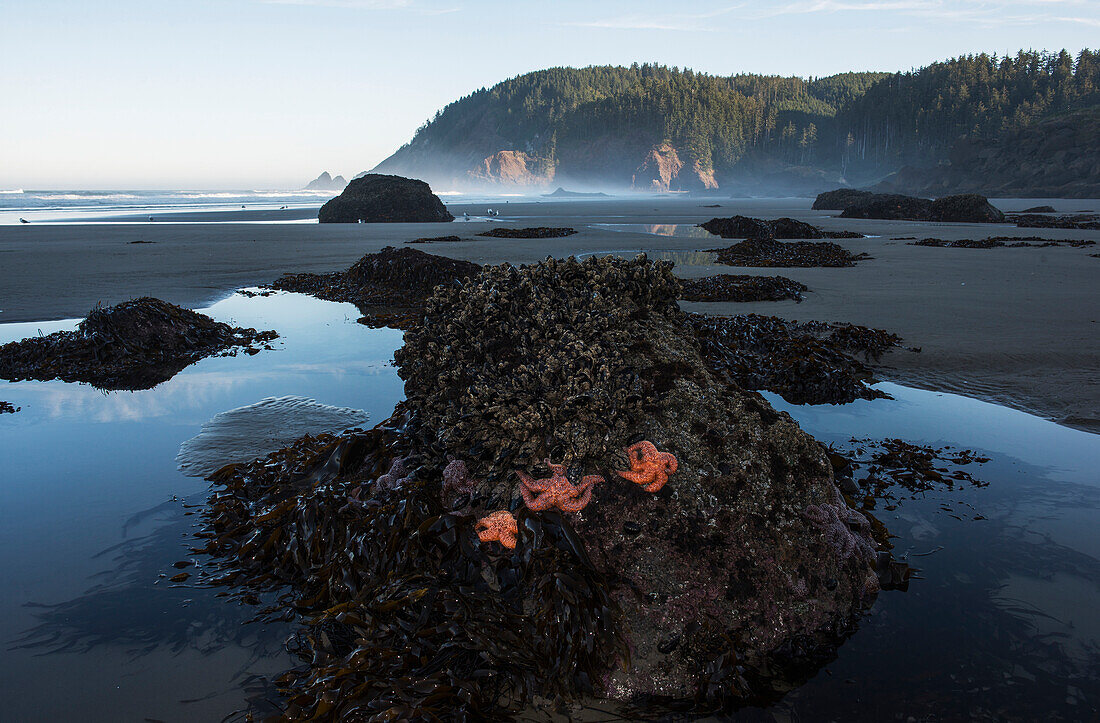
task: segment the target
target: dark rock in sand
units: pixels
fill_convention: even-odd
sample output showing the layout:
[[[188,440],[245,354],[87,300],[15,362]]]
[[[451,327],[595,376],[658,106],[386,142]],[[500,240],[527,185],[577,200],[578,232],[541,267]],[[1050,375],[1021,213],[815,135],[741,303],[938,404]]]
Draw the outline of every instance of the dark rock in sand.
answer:
[[[365,315],[372,316],[388,314],[384,321],[406,324],[419,316],[424,300],[437,285],[453,283],[477,274],[482,269],[478,264],[426,253],[414,249],[386,247],[379,252],[365,255],[346,271],[323,274],[302,273],[284,275],[271,284],[271,288],[309,294],[325,300],[354,303]],[[375,326],[374,319],[359,320],[369,326]]]
[[[1093,214],[1083,214],[1065,215],[1054,217],[1043,215],[1025,214],[1011,216],[1009,220],[1016,223],[1017,227],[1026,228],[1048,228],[1078,230],[1100,230],[1100,216]]]
[[[759,219],[739,215],[727,218],[715,218],[698,225],[711,233],[726,238],[765,239],[779,238],[784,239],[854,238],[862,237],[861,234],[850,232],[836,232],[824,231],[810,224],[785,217],[772,220]]]
[[[14,407],[11,403],[4,401],[0,401],[0,414],[11,413],[15,413],[20,411],[22,407]]]
[[[872,258],[865,254],[854,254],[836,244],[829,242],[812,242],[808,241],[786,242],[769,239],[748,239],[726,248],[709,250],[718,254],[715,262],[726,265],[748,267],[851,267],[858,261]]]
[[[405,243],[409,244],[440,243],[453,243],[463,241],[458,235],[449,235],[447,236],[434,237],[418,238]]]
[[[0,346],[0,377],[11,381],[60,379],[67,382],[86,382],[105,390],[135,390],[151,388],[171,378],[181,370],[207,356],[220,353],[232,353],[238,346],[254,353],[256,344],[264,344],[278,337],[276,332],[236,328],[155,298],[146,297],[125,302],[112,307],[97,307],[72,331],[56,332],[47,336],[34,337]]]
[[[932,203],[929,215],[930,221],[973,223],[1001,223],[1005,222],[1005,216],[1002,212],[991,205],[986,197],[976,194],[962,194],[937,198]]]
[[[685,301],[702,302],[734,302],[775,301],[790,299],[802,302],[802,292],[809,290],[804,284],[782,276],[730,275],[719,275],[710,277],[689,279],[682,280],[680,298]]]
[[[907,245],[934,247],[957,248],[971,248],[982,249],[1006,247],[1010,248],[1027,247],[1049,247],[1066,246],[1078,248],[1095,245],[1096,241],[1088,240],[1051,240],[1036,236],[1022,237],[1006,237],[1002,236],[976,240],[971,239],[949,240],[934,238],[928,238],[912,242]]]
[[[1024,209],[1023,213],[1056,213],[1056,209],[1052,206],[1046,205],[1041,205],[1025,209]]]
[[[478,236],[496,238],[541,239],[566,237],[577,233],[576,229],[565,227],[532,227],[515,229],[513,228],[499,227],[477,234]]]
[[[976,194],[964,194],[942,197],[935,200],[895,194],[868,193],[854,198],[843,210],[840,217],[845,218],[982,223],[999,223],[1005,220],[1004,214],[990,204],[986,198]]]
[[[855,199],[845,207],[841,214],[841,218],[854,218],[900,220],[928,220],[931,212],[932,201],[928,199],[918,198],[896,194],[870,194]]]
[[[368,174],[351,181],[340,195],[324,204],[319,211],[318,220],[322,223],[391,222],[449,222],[454,220],[440,199],[433,194],[428,184],[419,180],[390,175]]]
[[[812,206],[812,210],[843,210],[853,203],[868,197],[874,195],[872,192],[847,188],[841,188],[835,190],[822,193],[817,196]]]

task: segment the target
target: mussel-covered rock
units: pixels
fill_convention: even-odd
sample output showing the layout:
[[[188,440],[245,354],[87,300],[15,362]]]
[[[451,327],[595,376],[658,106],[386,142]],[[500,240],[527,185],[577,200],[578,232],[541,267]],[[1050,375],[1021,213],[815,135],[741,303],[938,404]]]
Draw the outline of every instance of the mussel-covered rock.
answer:
[[[496,238],[539,239],[557,238],[566,237],[578,233],[575,229],[567,227],[537,227],[517,228],[499,227],[477,234],[478,236]]]
[[[449,222],[455,219],[425,181],[393,175],[377,174],[366,174],[349,182],[340,195],[325,203],[318,212],[319,223],[396,222]]]
[[[284,275],[271,284],[271,288],[309,294],[326,300],[354,303],[365,314],[371,315],[366,321],[371,326],[376,319],[384,325],[408,326],[418,317],[424,300],[437,285],[453,283],[477,274],[482,267],[475,263],[426,253],[415,249],[386,247],[379,252],[366,254],[347,270],[325,274],[300,273]]]
[[[74,331],[64,331],[0,345],[0,378],[12,381],[60,379],[67,382],[87,382],[101,389],[114,390],[148,389],[171,378],[184,368],[207,356],[228,352],[240,346],[256,351],[252,344],[264,344],[278,337],[276,332],[236,328],[156,298],[142,297],[111,306],[94,308]]]
[[[395,358],[408,396],[391,419],[369,431],[302,440],[262,461],[226,467],[212,477],[218,488],[205,515],[207,550],[217,561],[207,580],[244,589],[283,592],[283,608],[307,616],[299,647],[304,665],[282,678],[289,719],[345,718],[481,720],[516,713],[549,698],[609,697],[623,702],[664,701],[706,709],[772,701],[828,660],[880,587],[870,519],[851,508],[836,487],[827,450],[708,357],[695,326],[676,304],[679,285],[668,264],[636,259],[549,260],[531,267],[489,267],[467,282],[438,285]],[[592,498],[579,512],[531,511],[519,491],[517,470],[533,478],[588,478]],[[674,461],[671,478],[653,491],[614,473],[635,466],[623,450],[643,440]],[[515,549],[478,537],[478,520],[515,515]]]
[[[780,241],[772,239],[746,239],[728,247],[712,249],[717,254],[716,263],[734,266],[751,267],[849,267],[861,260],[871,258],[865,254],[855,254],[832,242],[816,241]]]
[[[832,238],[859,238],[863,235],[853,232],[840,232],[826,231],[807,223],[786,217],[771,220],[759,219],[739,215],[727,218],[715,218],[698,225],[711,233],[726,238],[765,239],[809,239]]]
[[[686,301],[711,302],[737,302],[793,300],[799,302],[803,300],[802,293],[809,288],[801,283],[782,276],[728,275],[729,274],[683,280],[680,298]]]

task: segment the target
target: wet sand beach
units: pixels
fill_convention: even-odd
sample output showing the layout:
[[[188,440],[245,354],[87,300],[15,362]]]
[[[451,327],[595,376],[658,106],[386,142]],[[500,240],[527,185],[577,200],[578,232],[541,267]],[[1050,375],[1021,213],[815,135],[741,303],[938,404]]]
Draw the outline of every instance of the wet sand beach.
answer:
[[[1100,232],[1018,228],[1005,224],[950,224],[838,219],[833,212],[810,211],[810,199],[746,200],[683,198],[643,198],[564,202],[520,200],[448,205],[456,217],[483,215],[487,206],[500,209],[500,220],[428,224],[294,224],[308,215],[301,210],[167,214],[145,224],[146,216],[119,217],[116,222],[0,226],[0,323],[81,317],[96,303],[112,304],[145,294],[193,308],[214,302],[240,287],[270,282],[284,272],[325,272],[346,268],[363,254],[420,237],[456,234],[469,241],[415,246],[428,252],[485,263],[528,263],[552,256],[589,253],[686,252],[728,246],[732,241],[702,234],[692,226],[715,216],[793,217],[832,230],[852,230],[877,237],[839,241],[845,248],[874,257],[851,268],[741,268],[712,264],[709,255],[670,253],[680,276],[695,277],[726,273],[781,274],[810,286],[803,302],[683,303],[686,310],[717,314],[762,313],[798,320],[846,321],[893,331],[922,352],[896,351],[883,358],[880,376],[906,384],[962,394],[1023,409],[1078,428],[1100,431],[1100,386],[1095,373],[1100,366],[1100,262],[1097,247],[969,249],[915,247],[898,237],[983,238],[991,235],[1100,240]],[[572,226],[580,232],[567,238],[543,240],[485,239],[474,234],[496,226]],[[1047,201],[1063,212],[1080,212],[1099,205],[1088,200]],[[1014,212],[1035,204],[1034,199],[993,201],[1001,209]]]

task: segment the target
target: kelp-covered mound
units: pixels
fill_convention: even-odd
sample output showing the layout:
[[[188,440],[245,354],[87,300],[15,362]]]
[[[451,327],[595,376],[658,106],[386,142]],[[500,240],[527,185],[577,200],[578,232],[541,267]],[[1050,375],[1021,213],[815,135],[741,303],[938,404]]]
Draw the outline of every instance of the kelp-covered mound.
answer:
[[[715,218],[698,225],[711,233],[726,238],[739,238],[760,240],[777,239],[863,238],[862,234],[845,231],[836,232],[823,230],[810,224],[786,217],[770,220],[741,216],[739,215],[727,218]]]
[[[803,300],[802,293],[809,289],[804,284],[782,276],[726,275],[682,280],[680,298],[685,301],[704,302],[738,302],[794,300],[799,303]]]
[[[900,345],[900,337],[886,331],[848,324],[829,324],[821,322],[798,323],[775,317],[752,314],[727,317],[691,314],[688,321],[695,331],[705,359],[712,368],[722,370],[744,389],[773,391],[794,404],[848,403],[857,399],[885,398],[885,393],[869,388],[865,383],[873,374],[865,362],[877,361],[885,351]]]
[[[104,390],[131,390],[148,389],[171,378],[181,370],[207,356],[222,353],[234,353],[237,348],[253,354],[258,351],[257,345],[265,345],[279,336],[276,332],[237,328],[155,298],[143,297],[108,307],[97,307],[72,331],[57,332],[0,346],[0,378],[12,381],[60,379],[67,382],[86,382]]]
[[[437,285],[453,283],[477,274],[482,268],[476,263],[430,254],[414,249],[387,246],[379,252],[366,254],[346,271],[323,274],[301,273],[284,275],[271,284],[271,288],[308,294],[327,300],[353,303],[373,322],[377,316],[382,321],[393,321],[403,328],[421,313],[424,300]]]
[[[709,249],[717,255],[716,262],[721,264],[745,267],[852,267],[858,261],[872,258],[866,254],[854,254],[836,244],[829,242],[812,242],[808,241],[786,242],[769,239],[749,239],[724,248]]]
[[[689,318],[675,305],[679,284],[667,265],[642,258],[629,261],[607,257],[488,268],[467,283],[438,286],[395,358],[408,395],[391,420],[367,432],[303,440],[261,462],[227,467],[213,476],[219,487],[206,514],[208,551],[221,561],[215,580],[249,593],[283,590],[271,616],[288,609],[306,616],[300,651],[306,665],[281,678],[292,719],[483,719],[507,715],[550,698],[573,699],[594,694],[631,702],[674,700],[704,709],[770,701],[799,683],[830,657],[879,588],[871,520],[850,508],[836,486],[826,449],[706,357]],[[567,513],[529,510],[518,482],[547,483],[551,471],[566,486],[585,477],[592,499]],[[624,449],[646,439],[672,477],[645,488],[615,474],[642,464]],[[515,513],[514,550],[479,534],[479,520],[506,511]]]
[[[496,238],[538,239],[557,238],[566,237],[578,233],[575,229],[567,227],[545,227],[511,228],[499,227],[477,234],[478,236]]]

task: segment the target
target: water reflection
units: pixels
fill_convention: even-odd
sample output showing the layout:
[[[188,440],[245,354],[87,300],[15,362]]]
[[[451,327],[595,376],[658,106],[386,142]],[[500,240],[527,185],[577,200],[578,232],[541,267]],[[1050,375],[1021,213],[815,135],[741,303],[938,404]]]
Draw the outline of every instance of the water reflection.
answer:
[[[600,223],[591,225],[593,228],[621,232],[642,233],[670,237],[708,239],[715,240],[717,237],[698,225],[692,224],[655,224],[633,223]]]
[[[243,705],[246,697],[269,694],[268,679],[293,663],[279,645],[284,629],[240,624],[254,612],[214,598],[212,591],[166,583],[174,562],[187,560],[193,518],[180,499],[203,500],[207,483],[180,475],[174,464],[178,447],[215,414],[274,396],[297,395],[325,404],[364,410],[374,420],[387,418],[403,389],[390,360],[402,332],[357,325],[355,308],[282,292],[268,298],[231,297],[204,312],[232,324],[279,330],[283,337],[276,351],[249,357],[207,358],[151,391],[104,394],[84,385],[57,382],[6,384],[3,396],[24,411],[0,417],[0,458],[5,463],[0,492],[3,591],[0,595],[0,637],[6,644],[0,667],[10,720],[81,719],[216,719]],[[964,397],[880,384],[893,400],[858,401],[844,406],[799,407],[765,395],[820,440],[843,447],[853,438],[898,437],[915,443],[972,448],[992,458],[974,473],[989,484],[906,496],[897,510],[876,512],[895,535],[895,552],[922,571],[907,593],[885,593],[826,670],[771,709],[747,717],[814,719],[932,718],[1095,719],[1100,693],[1100,537],[1094,533],[1100,518],[1100,437]],[[32,325],[0,325],[0,340],[23,337]]]

